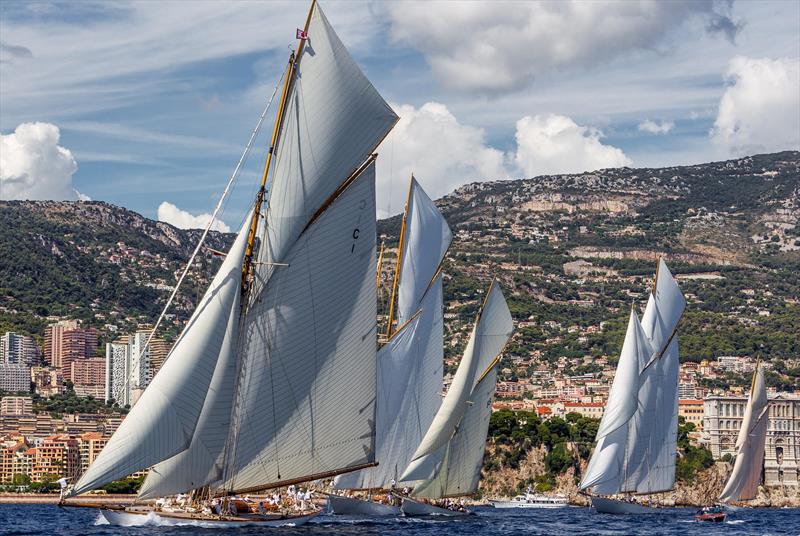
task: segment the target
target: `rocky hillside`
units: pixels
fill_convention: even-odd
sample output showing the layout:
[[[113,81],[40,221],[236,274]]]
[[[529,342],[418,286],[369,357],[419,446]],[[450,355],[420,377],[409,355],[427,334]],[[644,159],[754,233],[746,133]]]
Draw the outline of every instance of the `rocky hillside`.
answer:
[[[544,361],[554,366],[557,359],[606,355],[616,360],[630,303],[643,308],[657,258],[664,255],[690,302],[680,331],[681,359],[697,361],[722,355],[762,355],[776,366],[767,381],[787,390],[800,387],[800,280],[795,276],[800,268],[800,152],[784,152],[700,165],[651,169],[611,169],[575,175],[548,176],[522,180],[469,184],[438,201],[456,236],[444,268],[452,358],[456,357],[478,304],[476,296],[496,275],[504,285],[518,328],[505,359],[504,377],[523,376]],[[379,229],[389,243],[396,243],[400,217],[383,222]],[[729,377],[725,384],[746,384],[745,378]],[[387,266],[384,279],[389,282],[391,266]]]
[[[800,387],[800,279],[800,152],[785,152],[692,166],[651,169],[610,169],[589,173],[467,184],[438,201],[456,236],[444,267],[450,366],[454,363],[479,303],[480,293],[496,275],[506,289],[518,327],[501,376],[524,376],[529,368],[560,359],[617,355],[629,304],[643,305],[657,257],[664,254],[690,301],[681,330],[681,359],[697,360],[719,356],[762,354],[776,365],[768,381],[786,388]],[[0,202],[0,328],[42,334],[47,317],[75,316],[102,328],[107,324],[123,327],[155,319],[199,234],[152,221],[122,208],[98,202]],[[171,332],[177,332],[213,272],[213,261],[204,256],[195,266],[178,302]],[[381,306],[385,308],[400,218],[381,221],[378,231],[390,250],[384,268]],[[232,236],[212,233],[211,248],[224,249]]]
[[[66,202],[37,201],[33,202],[0,202],[0,331],[11,329],[41,335],[48,317],[79,318],[102,329],[107,325],[126,327],[156,319],[176,279],[175,273],[183,267],[202,233],[198,230],[182,230],[162,222],[155,222],[131,211],[102,202]],[[176,303],[176,323],[170,330],[176,330],[193,308],[198,292],[207,285],[213,262],[205,256],[195,264],[187,279],[186,288]],[[230,238],[212,232],[208,244],[214,248],[225,248]]]

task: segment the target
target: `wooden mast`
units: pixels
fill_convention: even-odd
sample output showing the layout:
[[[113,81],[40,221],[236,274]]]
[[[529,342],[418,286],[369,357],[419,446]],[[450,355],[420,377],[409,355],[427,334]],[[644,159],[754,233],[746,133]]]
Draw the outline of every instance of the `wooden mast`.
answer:
[[[279,136],[284,116],[288,96],[293,85],[294,77],[304,46],[306,38],[301,39],[296,52],[291,52],[285,74],[285,78],[279,106],[277,112],[265,165],[259,189],[256,198],[253,215],[249,231],[242,269],[242,292],[247,292],[249,285],[249,279],[252,263],[252,258],[257,228],[262,206],[266,192],[266,184],[272,159]],[[317,0],[312,0],[303,31],[306,36],[314,8]]]
[[[384,252],[385,247],[385,243],[383,240],[381,244],[377,265],[376,278],[376,288],[380,288],[380,283],[382,267]]]
[[[387,339],[391,339],[395,297],[400,277],[401,266],[403,254],[407,219],[410,202],[411,193],[413,188],[414,180],[413,173],[411,176],[408,194],[403,216],[399,241],[397,258],[390,302],[386,336]]]

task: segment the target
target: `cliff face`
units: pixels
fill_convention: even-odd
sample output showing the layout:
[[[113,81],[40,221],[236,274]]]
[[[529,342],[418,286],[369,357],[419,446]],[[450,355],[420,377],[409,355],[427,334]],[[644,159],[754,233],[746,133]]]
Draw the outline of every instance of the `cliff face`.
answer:
[[[698,473],[692,482],[678,482],[673,491],[651,495],[654,502],[666,506],[704,506],[717,503],[731,470],[731,465],[724,462],[718,462],[712,466]],[[532,448],[526,457],[521,460],[517,470],[506,467],[484,472],[480,485],[481,494],[483,498],[511,497],[519,493],[517,486],[518,482],[532,481],[538,476],[546,473],[544,459],[546,452],[544,447]],[[800,507],[800,488],[774,488],[768,489],[761,486],[757,498],[742,504],[752,507]],[[556,486],[546,494],[559,494],[568,497],[570,504],[581,506],[590,506],[589,498],[579,492],[575,469],[571,467],[563,473],[556,476]],[[580,468],[585,469],[585,461]],[[490,454],[494,450],[490,446]]]

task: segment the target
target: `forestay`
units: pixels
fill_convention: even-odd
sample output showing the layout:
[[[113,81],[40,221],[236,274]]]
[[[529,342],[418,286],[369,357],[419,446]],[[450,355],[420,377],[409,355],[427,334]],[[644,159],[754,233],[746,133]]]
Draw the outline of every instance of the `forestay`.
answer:
[[[374,461],[374,437],[376,334],[376,293],[374,281],[375,235],[374,164],[370,164],[304,233],[283,259],[289,265],[276,270],[266,289],[248,310],[243,336],[244,373],[240,379],[238,410],[232,432],[233,443],[226,489],[246,489],[345,469]]]
[[[757,495],[763,465],[766,436],[768,424],[768,399],[762,366],[757,365],[745,413],[736,444],[737,453],[735,458],[733,470],[720,497],[721,501],[725,502],[751,500]]]
[[[71,491],[71,495],[83,493],[109,482],[148,468],[188,448],[193,437],[219,361],[232,359],[232,350],[230,321],[238,317],[238,300],[240,295],[241,269],[247,238],[247,221],[241,230],[219,270],[161,369],[97,458]]]
[[[451,442],[470,405],[481,404],[482,400],[472,400],[474,394],[477,398],[483,393],[473,390],[482,376],[488,377],[491,367],[495,366],[500,353],[510,337],[513,327],[511,316],[499,285],[493,282],[489,289],[481,311],[449,390],[431,425],[414,455],[411,463],[402,476],[400,480],[418,482],[414,492],[424,493],[427,484],[423,481],[438,479],[446,483],[449,477],[450,466],[445,457],[453,455]],[[477,438],[465,433],[464,438],[477,442],[466,445],[467,452],[476,449],[484,450],[485,436]],[[473,468],[460,468],[469,472]]]

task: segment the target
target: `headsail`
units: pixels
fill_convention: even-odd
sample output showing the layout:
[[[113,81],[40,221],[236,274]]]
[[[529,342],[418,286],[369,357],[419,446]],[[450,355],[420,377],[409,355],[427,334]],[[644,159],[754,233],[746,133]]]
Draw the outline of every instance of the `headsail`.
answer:
[[[755,498],[757,494],[763,465],[766,436],[768,421],[768,399],[762,366],[757,364],[745,413],[736,443],[737,452],[732,472],[720,497],[721,501],[725,502],[749,500]]]
[[[655,282],[641,324],[632,310],[625,341],[605,411],[597,436],[597,444],[580,486],[582,490],[592,487],[596,493],[609,494],[624,492],[649,493],[671,489],[674,484],[677,441],[677,388],[679,364],[678,355],[677,325],[684,311],[686,302],[664,261],[660,258]]]
[[[493,282],[489,289],[484,303],[450,388],[439,411],[414,455],[411,463],[401,476],[401,480],[419,482],[415,488],[415,495],[430,497],[470,492],[469,485],[476,470],[473,463],[476,451],[482,453],[485,446],[486,432],[479,433],[484,424],[485,412],[491,412],[486,406],[494,392],[493,369],[499,360],[499,356],[513,329],[512,317],[498,284]],[[461,465],[469,462],[468,466]]]
[[[115,480],[157,464],[188,448],[191,442],[220,359],[225,360],[231,357],[229,325],[232,318],[238,319],[241,268],[247,237],[247,222],[239,233],[222,265],[161,369],[101,453],[71,491],[72,495],[83,493]]]
[[[645,335],[635,311],[631,309],[627,331],[604,413],[597,434],[596,446],[580,484],[581,489],[592,487],[599,494],[613,494],[622,490],[625,471],[626,461],[625,457],[629,434],[629,423],[638,409],[639,375],[652,354],[652,348]]]

